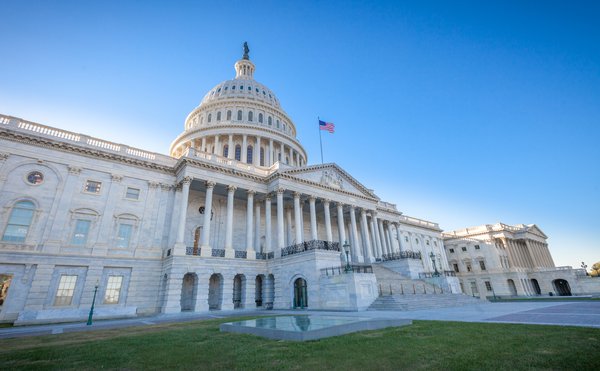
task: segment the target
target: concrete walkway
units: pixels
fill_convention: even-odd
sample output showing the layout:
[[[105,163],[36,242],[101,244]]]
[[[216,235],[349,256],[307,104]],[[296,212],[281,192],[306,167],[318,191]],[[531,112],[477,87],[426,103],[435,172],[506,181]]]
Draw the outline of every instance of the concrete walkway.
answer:
[[[289,314],[309,314],[319,315],[352,316],[366,318],[397,318],[419,320],[435,320],[448,321],[512,323],[591,327],[600,328],[600,301],[578,301],[566,302],[523,302],[487,303],[458,307],[411,311],[380,311],[346,312],[299,310],[242,310],[193,313],[162,314],[154,316],[119,320],[102,320],[96,321],[90,326],[86,326],[86,322],[78,323],[41,325],[4,328],[0,328],[0,339],[31,336],[120,328],[221,318],[244,316],[267,316]]]

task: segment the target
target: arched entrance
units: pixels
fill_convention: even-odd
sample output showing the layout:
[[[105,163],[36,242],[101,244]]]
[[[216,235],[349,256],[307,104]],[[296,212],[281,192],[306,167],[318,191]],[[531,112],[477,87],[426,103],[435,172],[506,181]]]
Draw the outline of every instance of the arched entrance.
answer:
[[[255,281],[255,299],[256,307],[262,307],[263,305],[263,292],[264,276],[262,275],[257,275]]]
[[[307,289],[307,284],[305,279],[301,278],[297,278],[294,282],[294,295],[293,308],[304,308],[308,306]]]
[[[273,274],[269,274],[267,277],[265,284],[265,291],[264,289],[265,297],[265,308],[268,309],[273,309],[274,300],[275,294],[275,279]]]
[[[222,297],[223,279],[220,274],[212,274],[209,280],[209,287],[208,304],[210,310],[221,310]]]
[[[566,280],[562,279],[557,279],[553,281],[553,283],[555,290],[559,296],[572,296],[571,291],[569,283]]]
[[[243,308],[243,303],[245,280],[245,276],[241,274],[237,274],[234,278],[233,285],[233,299],[234,309]]]
[[[183,276],[181,299],[181,311],[193,311],[195,306],[196,297],[197,275],[194,273],[188,273]]]
[[[511,296],[518,296],[516,286],[513,280],[512,279],[508,279],[507,282],[509,290]]]
[[[533,279],[531,280],[534,290],[535,294],[537,295],[541,295],[541,289],[537,280],[538,279]]]

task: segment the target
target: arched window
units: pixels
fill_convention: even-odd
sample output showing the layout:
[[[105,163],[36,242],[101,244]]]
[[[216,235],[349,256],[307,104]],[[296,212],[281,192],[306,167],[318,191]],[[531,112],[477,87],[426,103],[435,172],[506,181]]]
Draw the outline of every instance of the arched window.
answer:
[[[34,215],[35,205],[30,201],[19,201],[14,206],[12,210],[5,230],[2,239],[3,241],[14,242],[25,242],[26,237]]]
[[[226,120],[231,120],[232,114],[231,110],[229,110],[227,111]]]
[[[219,121],[221,120],[221,112],[217,112],[216,120]]]
[[[223,147],[223,157],[228,157],[229,148],[228,144],[225,144]]]
[[[259,161],[260,166],[265,166],[265,162],[264,157],[265,153],[264,152],[264,148],[261,147],[260,150],[260,155],[259,153],[260,158]]]
[[[268,118],[268,125],[271,126],[272,124],[272,118],[270,115]]]
[[[239,144],[235,146],[235,158],[237,161],[241,161],[241,147]]]
[[[207,122],[210,123],[212,118],[212,114],[209,113],[208,116]]]
[[[259,123],[263,123],[263,114],[261,113],[259,113],[258,117],[258,121]]]
[[[253,148],[250,144],[247,148],[247,162],[248,164],[252,164],[253,162]]]
[[[253,121],[253,112],[251,111],[249,112],[248,113],[248,121],[251,122]]]
[[[237,115],[237,120],[240,121],[242,120],[242,110],[238,110]]]
[[[290,160],[289,162],[289,158],[290,157],[286,156],[286,164],[288,164],[289,166]]]
[[[277,129],[278,128],[279,130],[280,126],[280,123],[278,119],[276,122]]]

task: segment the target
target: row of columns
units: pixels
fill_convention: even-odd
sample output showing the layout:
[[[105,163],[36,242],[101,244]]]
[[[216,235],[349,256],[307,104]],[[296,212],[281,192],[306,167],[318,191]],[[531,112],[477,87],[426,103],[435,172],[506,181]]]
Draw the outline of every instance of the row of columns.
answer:
[[[265,138],[264,143],[264,166],[268,167],[279,161],[286,163],[286,157],[289,158],[289,165],[294,166],[301,166],[305,165],[305,159],[300,153],[290,146],[286,146],[284,142],[277,142],[270,138]],[[260,149],[263,145],[263,138],[260,136],[249,136],[243,133],[241,146],[240,161],[244,163],[248,163],[248,159],[247,155],[249,146],[253,146],[253,156],[252,163],[260,165]],[[231,159],[235,159],[235,143],[233,134],[227,134],[227,142],[220,140],[222,135],[214,135],[212,141],[214,153],[220,156],[224,156],[224,147],[227,143],[228,149],[227,158]],[[193,147],[204,153],[208,152],[208,139],[211,137],[202,137],[199,146],[197,142]],[[277,155],[281,156],[280,160]]]
[[[380,220],[375,211],[360,208],[359,224],[356,215],[357,207],[337,202],[335,204],[338,232],[337,239],[342,247],[347,242],[351,243],[351,260],[356,263],[371,262],[385,255],[401,251],[398,239],[398,223]],[[298,192],[293,192],[293,223],[296,235],[291,234],[292,210],[284,207],[284,189],[280,188],[275,191],[276,199],[276,219],[277,247],[274,255],[279,258],[281,249],[286,247],[284,212],[288,227],[287,236],[288,245],[304,243],[303,213],[304,195]],[[261,204],[255,201],[255,190],[247,190],[246,221],[246,250],[248,259],[255,259],[256,249],[259,245],[261,218]],[[227,196],[225,236],[225,257],[234,257],[233,240],[233,225],[234,195],[237,187],[230,185],[227,189]],[[185,227],[191,178],[187,177],[182,180],[182,193],[179,206],[179,223],[177,231],[176,245],[184,246]],[[265,216],[265,253],[273,252],[272,243],[272,215],[271,210],[273,193],[264,196]],[[317,198],[309,195],[310,240],[318,240],[318,226],[316,204]],[[216,182],[205,182],[206,188],[205,209],[203,225],[210,226],[213,192]],[[331,224],[331,200],[322,199],[326,241],[334,241]],[[210,227],[204,227],[201,236],[201,256],[211,256],[210,235]],[[346,209],[350,217],[349,225],[344,218]],[[347,227],[351,236],[345,235]],[[342,254],[344,261],[347,255]]]

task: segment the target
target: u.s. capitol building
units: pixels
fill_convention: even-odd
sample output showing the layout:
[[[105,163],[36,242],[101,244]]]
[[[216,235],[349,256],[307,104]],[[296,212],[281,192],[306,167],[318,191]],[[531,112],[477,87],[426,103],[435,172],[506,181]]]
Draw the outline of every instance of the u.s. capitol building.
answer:
[[[107,318],[187,311],[228,310],[239,308],[293,308],[365,310],[383,293],[394,290],[462,296],[459,281],[449,265],[439,224],[403,215],[394,205],[381,200],[375,193],[335,164],[308,165],[308,155],[296,136],[296,126],[271,90],[254,79],[255,66],[246,55],[235,63],[235,77],[212,88],[185,120],[183,132],[171,143],[169,156],[134,148],[8,116],[0,116],[0,273],[1,285],[0,320],[22,324],[85,319],[96,293],[96,317]]]

